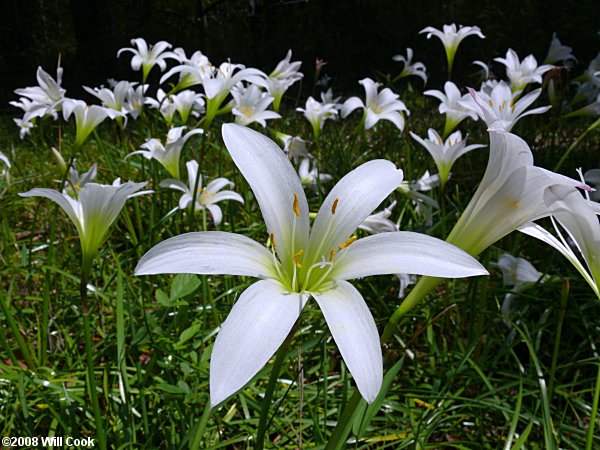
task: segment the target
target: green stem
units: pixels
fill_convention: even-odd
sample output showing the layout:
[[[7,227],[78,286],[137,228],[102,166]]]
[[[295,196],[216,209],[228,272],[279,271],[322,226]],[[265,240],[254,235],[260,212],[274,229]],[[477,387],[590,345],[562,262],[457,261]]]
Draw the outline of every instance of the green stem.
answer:
[[[80,286],[81,309],[83,318],[87,374],[88,391],[92,404],[96,428],[96,433],[100,449],[106,450],[106,438],[104,433],[95,378],[93,358],[93,351],[89,313],[89,308],[87,302],[87,282],[89,274],[89,265],[84,262],[83,265]]]
[[[563,155],[555,167],[554,172],[558,171],[571,152],[589,133],[600,125],[600,118],[594,122],[571,144],[567,150]]]
[[[270,375],[262,403],[261,408],[257,433],[255,450],[262,450],[264,447],[264,441],[267,428],[270,408],[273,396],[281,369],[288,355],[288,352],[297,326],[294,326],[277,352],[276,358],[272,367]]]
[[[28,368],[32,369],[36,367],[37,365],[22,335],[21,335],[19,327],[11,312],[9,303],[12,291],[12,284],[11,282],[6,297],[2,294],[0,294],[1,297],[0,302],[1,308],[7,322],[16,341],[23,358],[24,358]]]
[[[210,417],[211,410],[211,406],[210,401],[207,401],[205,406],[204,411],[199,422],[193,441],[190,446],[190,450],[196,450],[200,447],[201,441],[205,431],[208,420]]]
[[[587,436],[586,446],[586,450],[593,450],[594,433],[595,425],[597,417],[598,409],[598,404],[600,400],[600,359],[598,365],[598,369],[597,373],[593,399],[589,425]]]

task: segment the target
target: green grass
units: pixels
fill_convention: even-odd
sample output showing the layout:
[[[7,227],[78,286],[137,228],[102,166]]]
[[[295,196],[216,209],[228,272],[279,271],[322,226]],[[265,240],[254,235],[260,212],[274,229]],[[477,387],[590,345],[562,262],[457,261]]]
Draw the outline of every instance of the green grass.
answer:
[[[355,389],[322,316],[313,300],[303,312],[287,351],[280,353],[281,372],[273,382],[273,400],[259,425],[273,360],[242,390],[212,412],[207,409],[210,354],[215,335],[234,302],[253,280],[230,276],[132,276],[137,261],[150,247],[172,236],[202,228],[202,215],[191,218],[180,211],[168,216],[179,196],[157,184],[169,175],[155,162],[136,157],[124,161],[124,156],[141,145],[145,137],[163,137],[167,129],[151,114],[120,132],[112,123],[104,123],[76,155],[71,153],[74,126],[45,120],[22,142],[8,117],[0,122],[0,147],[14,162],[9,181],[0,180],[0,324],[0,420],[3,436],[97,436],[93,409],[86,390],[84,330],[79,303],[80,249],[75,229],[64,213],[47,200],[18,198],[17,193],[36,187],[58,187],[61,176],[48,148],[62,144],[63,155],[76,159],[80,172],[98,162],[98,181],[108,183],[119,175],[123,180],[148,181],[155,194],[129,200],[97,257],[88,283],[93,347],[93,367],[103,426],[109,448],[254,448],[258,429],[264,429],[266,448],[324,448]],[[442,285],[399,323],[399,327],[383,349],[386,363],[386,392],[371,408],[358,407],[345,448],[415,448],[506,449],[585,448],[597,377],[600,305],[587,285],[558,253],[514,232],[480,257],[492,274],[489,278],[451,281]],[[417,179],[425,170],[436,171],[431,157],[404,133],[383,122],[366,134],[353,134],[358,118],[326,124],[316,153],[322,170],[338,179],[360,163],[375,158],[388,158],[404,170],[406,179]],[[204,144],[195,136],[183,151],[182,161],[203,156],[200,171],[210,178],[225,176],[234,181],[246,204],[224,203],[224,220],[218,229],[240,233],[265,243],[267,236],[257,203],[229,157],[215,122]],[[456,163],[444,197],[445,213],[435,212],[432,227],[415,213],[412,203],[397,193],[393,220],[402,217],[401,228],[444,238],[468,202],[486,168],[487,150],[470,152]],[[551,169],[568,146],[591,124],[585,120],[563,121],[551,116],[525,118],[514,130],[532,146],[537,164]],[[504,319],[499,308],[506,293],[499,271],[490,264],[502,252],[523,256],[553,279],[516,296],[512,321]],[[355,283],[364,296],[381,331],[399,304],[397,279],[392,276],[361,279]],[[443,128],[443,121],[427,99],[416,94],[403,98],[411,111],[408,128],[423,136],[428,127]],[[576,147],[562,170],[569,175],[574,167],[595,168],[598,134],[591,134]],[[310,137],[310,126],[289,108],[274,126],[283,132]],[[470,143],[488,143],[482,123],[466,122]],[[321,192],[307,192],[311,211],[316,212],[330,185]],[[599,435],[592,437],[592,448],[600,447]],[[299,356],[304,377],[299,387]],[[430,193],[442,204],[439,189]]]

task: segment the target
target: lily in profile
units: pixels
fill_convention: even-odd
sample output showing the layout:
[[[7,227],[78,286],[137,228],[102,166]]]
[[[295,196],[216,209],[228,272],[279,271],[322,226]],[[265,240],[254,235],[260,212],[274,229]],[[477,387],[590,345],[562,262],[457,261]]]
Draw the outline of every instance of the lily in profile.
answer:
[[[173,179],[167,179],[161,182],[160,186],[177,190],[183,192],[178,205],[179,209],[183,210],[189,207],[194,200],[194,191],[195,195],[194,212],[198,212],[207,209],[211,213],[214,225],[220,225],[223,216],[221,208],[216,203],[225,200],[232,200],[237,201],[243,204],[244,201],[240,194],[230,190],[220,191],[225,187],[232,187],[235,185],[226,178],[217,178],[204,187],[202,180],[202,175],[199,173],[197,161],[193,160],[186,163],[188,175],[188,185],[186,186],[183,182]]]
[[[87,105],[83,100],[66,99],[62,102],[63,117],[67,121],[71,115],[75,115],[76,128],[75,147],[81,146],[98,125],[108,117],[112,119],[119,117],[124,117],[124,114],[113,109],[107,108],[97,105]]]
[[[166,68],[166,59],[170,58],[175,59],[171,52],[166,52],[166,50],[171,48],[171,44],[165,41],[160,41],[153,45],[148,45],[143,38],[136,38],[131,40],[132,48],[122,48],[117,53],[117,58],[124,52],[131,52],[133,55],[131,62],[131,66],[134,71],[138,71],[142,68],[142,85],[146,82],[150,70],[157,64],[163,73]]]
[[[357,240],[353,233],[362,222],[402,181],[402,173],[390,161],[376,160],[365,163],[342,178],[331,191],[318,212],[311,230],[308,203],[299,178],[289,160],[275,143],[261,134],[242,126],[230,124],[223,126],[223,138],[233,160],[248,182],[260,207],[271,242],[271,250],[242,235],[217,231],[182,234],[160,243],[143,256],[136,268],[136,275],[167,273],[228,274],[256,277],[260,279],[243,292],[222,325],[213,347],[210,368],[210,404],[215,406],[243,387],[266,363],[289,334],[310,296],[318,303],[345,362],[364,398],[370,403],[377,397],[382,381],[382,357],[377,327],[361,294],[346,280],[377,274],[415,273],[457,277],[487,274],[484,268],[474,259],[452,246],[432,237],[409,232],[385,233]]]
[[[448,67],[448,77],[450,78],[452,71],[455,55],[458,47],[462,40],[471,35],[477,36],[483,40],[485,37],[478,26],[465,26],[459,25],[458,30],[455,24],[450,24],[448,25],[444,25],[442,30],[439,30],[430,26],[423,29],[419,33],[427,33],[427,40],[434,36],[440,39],[445,49]]]
[[[494,60],[503,64],[506,66],[506,74],[510,81],[511,88],[513,92],[519,91],[523,91],[528,84],[533,83],[542,83],[542,75],[554,67],[553,65],[542,65],[538,67],[537,61],[533,55],[529,55],[521,62],[518,56],[514,50],[509,49],[505,58],[496,57]]]
[[[411,131],[410,135],[427,150],[434,160],[439,172],[440,180],[442,188],[444,187],[454,163],[457,159],[468,152],[486,146],[479,144],[466,145],[466,137],[464,140],[460,131],[457,131],[452,134],[444,141],[435,130],[430,128],[428,131],[428,139],[423,139]]]
[[[142,150],[135,151],[127,155],[127,158],[133,155],[139,154],[143,156],[147,159],[155,159],[176,179],[180,178],[179,166],[180,156],[185,144],[191,136],[204,133],[203,129],[195,129],[191,130],[184,135],[185,126],[171,128],[167,135],[166,143],[164,144],[159,140],[154,138],[146,140],[141,146]]]
[[[562,44],[555,32],[553,35],[549,49],[546,57],[543,62],[543,64],[554,64],[558,62],[562,62],[566,65],[572,64],[573,62],[577,62],[577,58],[574,56],[572,48],[568,46]]]
[[[265,86],[270,95],[274,98],[273,107],[277,113],[279,110],[283,95],[292,85],[303,78],[303,74],[298,70],[303,62],[299,61],[291,62],[292,53],[291,48],[284,59],[278,63],[275,69],[268,76],[265,81]]]
[[[29,102],[26,102],[27,106],[23,120],[28,121],[35,117],[42,117],[48,115],[55,115],[55,112],[59,107],[65,96],[66,90],[61,87],[62,80],[63,68],[58,65],[57,70],[56,80],[40,67],[37,68],[36,77],[38,82],[38,86],[16,89],[15,93],[29,100]]]
[[[500,255],[496,264],[501,270],[504,285],[511,288],[511,292],[506,294],[501,308],[504,315],[507,317],[511,317],[511,306],[516,294],[525,291],[539,281],[544,281],[545,276],[541,273],[527,260],[519,257],[515,257],[509,254]]]
[[[346,100],[343,105],[341,111],[342,118],[345,118],[358,108],[362,108],[364,111],[360,127],[364,126],[365,131],[371,128],[380,120],[390,120],[399,130],[403,130],[405,121],[402,113],[410,114],[407,108],[403,102],[399,100],[399,96],[386,87],[378,94],[378,88],[381,84],[374,82],[371,78],[366,78],[358,82],[364,86],[366,98],[364,103],[357,97],[352,97]]]
[[[138,83],[134,83],[126,81],[118,81],[112,89],[104,88],[95,88],[93,89],[86,86],[83,87],[86,91],[100,100],[103,107],[113,109],[122,115],[118,117],[125,117],[125,122],[124,126],[126,126],[126,115],[129,111],[126,107],[126,101],[134,87]]]
[[[403,70],[391,81],[394,82],[402,78],[410,76],[417,76],[421,78],[426,85],[428,78],[425,65],[421,62],[412,62],[413,58],[413,52],[412,48],[406,48],[406,57],[403,55],[396,55],[392,57],[393,60],[404,64]]]
[[[316,143],[318,142],[320,137],[320,133],[323,128],[325,122],[329,119],[336,119],[338,115],[338,110],[336,107],[335,103],[318,102],[311,95],[306,102],[305,108],[297,108],[297,111],[302,112],[311,125],[313,130],[313,135]]]
[[[472,100],[469,93],[462,95],[456,85],[452,81],[447,81],[444,86],[444,92],[436,90],[426,90],[423,95],[434,97],[440,100],[439,110],[440,114],[445,114],[445,124],[443,134],[443,139],[447,138],[450,134],[462,121],[468,117],[474,120],[478,119],[477,113],[470,107],[465,106],[460,102],[469,102]]]

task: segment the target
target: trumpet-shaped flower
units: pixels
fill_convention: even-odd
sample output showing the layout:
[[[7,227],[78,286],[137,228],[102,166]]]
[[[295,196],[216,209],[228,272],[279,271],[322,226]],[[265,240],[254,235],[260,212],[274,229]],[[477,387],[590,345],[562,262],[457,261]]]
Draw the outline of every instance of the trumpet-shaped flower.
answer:
[[[320,173],[317,167],[316,160],[308,158],[304,158],[301,162],[298,171],[298,175],[300,179],[303,186],[307,186],[313,189],[317,189],[321,184],[331,181],[333,178],[330,174]]]
[[[477,36],[483,39],[485,37],[478,26],[465,26],[459,25],[458,30],[455,23],[449,25],[444,25],[442,31],[429,26],[421,30],[419,33],[427,33],[427,39],[431,38],[431,36],[435,36],[441,40],[446,52],[448,67],[448,73],[451,74],[455,55],[460,42],[465,38],[471,35]]]
[[[521,292],[527,289],[537,282],[542,280],[544,275],[538,271],[530,262],[522,258],[514,257],[508,254],[501,254],[498,259],[497,266],[501,269],[504,285],[512,288],[512,292],[506,294],[502,306],[502,312],[507,317],[511,317],[511,305],[516,293]]]
[[[145,101],[145,93],[148,88],[148,84],[141,84],[135,88],[131,88],[128,92],[126,101],[124,107],[128,114],[135,119],[137,119],[143,109]]]
[[[315,141],[319,140],[320,133],[323,128],[325,121],[329,119],[335,119],[339,113],[334,103],[320,103],[311,96],[307,99],[305,108],[297,108],[297,111],[302,112],[306,119],[308,120],[312,127]]]
[[[202,175],[199,173],[197,161],[193,160],[186,163],[188,175],[188,186],[179,180],[171,179],[167,179],[161,182],[160,186],[177,190],[183,192],[178,205],[179,209],[184,210],[192,204],[195,190],[196,196],[194,208],[194,212],[198,212],[204,209],[210,211],[215,225],[219,225],[222,220],[222,210],[216,203],[225,200],[234,200],[244,204],[243,198],[238,193],[229,190],[221,191],[224,187],[232,187],[235,185],[226,178],[218,178],[212,181],[205,187],[203,187],[202,180]]]
[[[31,129],[35,127],[34,123],[27,120],[15,118],[13,120],[20,130],[19,133],[20,139],[24,139],[25,136],[30,134],[31,133]]]
[[[562,62],[566,64],[573,62],[577,62],[577,58],[573,55],[573,51],[571,47],[562,44],[554,32],[550,46],[546,57],[543,63],[546,64],[554,64],[558,62]]]
[[[94,88],[94,89],[84,86],[84,90],[98,98],[101,102],[103,107],[112,109],[122,114],[122,117],[126,117],[128,111],[125,105],[127,99],[134,87],[138,83],[134,83],[126,81],[118,81],[112,89],[104,88]]]
[[[486,274],[485,270],[473,259],[457,249],[431,237],[408,232],[385,233],[358,240],[352,234],[357,227],[402,181],[402,173],[390,161],[378,160],[365,163],[342,178],[332,190],[319,210],[311,230],[308,204],[300,181],[291,163],[278,146],[262,135],[245,127],[230,124],[222,126],[224,141],[234,161],[250,185],[261,209],[272,244],[271,251],[245,236],[222,232],[189,233],[169,239],[159,244],[143,256],[136,269],[136,275],[164,273],[231,274],[261,278],[242,294],[221,327],[212,351],[210,374],[211,405],[216,405],[243,387],[266,363],[285,339],[310,296],[315,298],[360,392],[369,403],[378,395],[382,380],[382,358],[377,328],[361,294],[346,280],[370,275],[396,273],[433,273],[450,277]]]
[[[566,257],[580,273],[592,289],[598,298],[600,298],[600,225],[598,221],[598,216],[600,209],[599,205],[583,197],[577,190],[563,186],[553,186],[544,192],[544,203],[553,210],[552,216],[553,222],[558,238],[553,235],[537,224],[531,223],[520,228],[521,232],[536,238],[553,247]],[[583,264],[568,244],[556,222],[566,231],[568,237],[572,239],[583,259]]]
[[[76,129],[75,145],[78,146],[82,145],[92,131],[102,122],[108,117],[112,119],[125,116],[124,114],[109,108],[96,105],[87,105],[83,100],[65,99],[62,107],[64,119],[68,120],[71,115],[75,115]]]
[[[38,67],[36,75],[38,86],[16,89],[15,93],[30,100],[29,106],[25,114],[24,121],[28,121],[34,117],[41,117],[45,115],[53,114],[64,98],[66,90],[61,87],[63,68],[58,65],[56,80],[54,79],[40,67]]]
[[[494,60],[503,64],[506,66],[506,74],[510,81],[512,92],[523,91],[527,84],[532,83],[542,83],[542,75],[554,67],[551,65],[543,65],[538,67],[537,61],[533,55],[529,55],[521,62],[518,56],[514,50],[509,49],[505,58],[495,58]]]
[[[181,152],[188,139],[194,135],[201,134],[205,131],[201,129],[192,129],[183,136],[183,131],[187,127],[183,126],[170,129],[167,136],[166,145],[156,138],[148,139],[145,143],[141,145],[142,150],[132,152],[127,157],[138,154],[140,154],[147,159],[155,159],[176,179],[180,179],[179,170],[179,164]]]
[[[297,136],[293,136],[277,131],[275,133],[275,137],[283,146],[283,150],[287,155],[290,159],[297,163],[300,158],[307,158],[314,159],[314,156],[308,152],[308,144],[310,144],[310,141],[305,140]]]
[[[435,97],[440,100],[439,110],[440,114],[445,114],[446,118],[443,136],[447,137],[465,118],[469,117],[476,121],[478,117],[477,114],[471,107],[466,107],[460,102],[468,102],[472,100],[469,92],[461,96],[460,92],[456,85],[451,81],[447,81],[444,86],[444,92],[436,90],[428,90],[424,92],[424,95]]]
[[[406,48],[406,57],[403,55],[396,55],[392,57],[393,60],[404,64],[403,70],[395,77],[394,81],[398,80],[405,77],[413,75],[420,77],[426,85],[428,79],[425,65],[421,62],[412,62],[413,56],[413,52],[412,48]]]
[[[79,191],[88,183],[93,182],[97,175],[97,165],[93,164],[91,168],[86,172],[80,175],[77,170],[73,167],[69,167],[69,176],[68,180],[66,180],[63,192],[67,194],[73,198],[77,197]],[[62,156],[56,150],[55,157],[62,159]]]
[[[302,63],[301,61],[291,62],[292,53],[291,48],[285,57],[268,76],[265,81],[265,86],[270,95],[274,98],[273,106],[275,111],[279,111],[279,109],[282,97],[289,87],[298,81],[303,78],[303,74],[298,71]]]
[[[463,139],[460,131],[457,131],[452,134],[444,141],[434,129],[428,129],[428,139],[423,139],[414,133],[410,132],[411,136],[428,151],[434,160],[438,169],[442,187],[444,186],[447,180],[454,162],[460,157],[466,153],[475,149],[485,147],[484,145],[478,144],[466,145],[466,138]]]
[[[160,41],[153,45],[149,46],[143,38],[136,38],[131,40],[131,44],[135,47],[131,48],[122,48],[117,53],[118,58],[122,52],[131,52],[133,55],[131,62],[131,66],[134,71],[138,71],[142,68],[142,82],[144,84],[150,71],[154,65],[158,65],[163,72],[166,68],[166,59],[170,58],[175,59],[171,52],[166,52],[167,49],[171,48],[171,44],[164,41]]]
[[[251,84],[246,88],[239,86],[234,87],[231,92],[235,103],[232,112],[236,117],[236,123],[244,125],[248,125],[254,122],[258,122],[261,126],[266,127],[266,120],[282,118],[277,112],[266,110],[273,101],[273,97],[261,91],[257,85]]]
[[[388,232],[399,231],[399,226],[394,222],[389,219],[392,213],[393,208],[397,205],[397,201],[394,200],[389,206],[378,212],[368,216],[358,227],[358,228],[366,231],[371,234],[376,234],[384,232]]]
[[[401,183],[397,190],[397,191],[410,198],[415,206],[416,213],[425,217],[427,226],[431,226],[433,222],[432,217],[434,209],[439,209],[439,205],[437,201],[430,197],[421,193],[423,192],[431,190],[435,187],[439,186],[441,183],[439,174],[430,175],[429,171],[426,171],[418,180],[412,181],[406,180]]]
[[[111,185],[105,185],[89,182],[85,183],[77,192],[77,197],[72,197],[65,191],[61,192],[51,189],[35,188],[25,193],[19,193],[23,197],[45,197],[59,205],[67,214],[78,230],[82,251],[82,262],[84,271],[88,273],[93,260],[97,253],[99,248],[107,238],[109,227],[114,222],[124,205],[125,201],[129,198],[147,192],[138,192],[146,183],[134,183],[130,181],[122,185],[118,179]]]
[[[199,51],[194,52],[190,58],[186,57],[184,49],[178,48],[171,52],[172,57],[181,63],[174,67],[161,77],[160,82],[161,84],[178,72],[179,78],[176,88],[178,90],[203,83],[204,79],[212,77],[215,71],[215,67],[210,62],[206,56]]]
[[[152,108],[159,109],[160,113],[165,119],[168,125],[172,124],[175,112],[178,112],[182,122],[187,122],[190,114],[198,116],[200,112],[204,111],[205,102],[202,94],[197,93],[191,90],[185,90],[175,94],[167,96],[165,92],[159,88],[157,92],[157,99],[146,98],[145,103]]]
[[[410,114],[404,103],[397,99],[400,97],[387,88],[378,93],[379,84],[368,78],[358,81],[364,87],[366,95],[366,99],[365,103],[357,97],[352,97],[346,100],[343,105],[341,111],[342,118],[346,117],[353,111],[358,108],[364,109],[362,122],[366,130],[370,129],[380,120],[390,120],[398,129],[403,130],[405,121],[402,113]]]
[[[461,101],[460,104],[466,108],[470,108],[477,113],[480,118],[487,124],[489,130],[510,131],[517,121],[526,116],[534,114],[541,114],[549,110],[552,106],[544,106],[525,111],[538,98],[541,93],[541,88],[536,89],[523,97],[517,100],[517,98],[520,92],[513,92],[505,82],[501,80],[492,90],[490,95],[483,90],[476,92],[470,88],[472,98],[468,101]]]

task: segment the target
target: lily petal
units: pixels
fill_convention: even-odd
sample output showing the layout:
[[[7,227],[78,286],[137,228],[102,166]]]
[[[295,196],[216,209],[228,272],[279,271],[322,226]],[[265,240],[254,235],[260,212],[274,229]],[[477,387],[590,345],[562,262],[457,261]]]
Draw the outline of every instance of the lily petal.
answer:
[[[188,233],[173,237],[160,243],[148,251],[140,260],[135,270],[135,275],[141,275],[165,273],[225,274],[259,277],[257,278],[273,277],[273,257],[265,248],[253,240],[242,235],[225,232],[212,231]]]
[[[336,279],[341,279],[345,280],[374,275],[405,273],[440,277],[457,278],[488,274],[484,267],[471,256],[459,248],[433,237],[418,233],[398,231],[383,233],[366,237],[355,242],[339,254],[339,260],[336,259],[332,276]]]
[[[347,366],[353,377],[361,394],[368,403],[372,403],[378,395],[382,382],[383,367],[379,336],[375,322],[360,292],[346,281],[341,280],[336,282],[336,287],[322,292],[313,294],[323,313],[333,337]]]
[[[244,291],[224,322],[214,344],[210,365],[210,399],[212,407],[220,403],[245,385],[270,359],[289,333],[307,300],[307,295],[290,295],[277,282],[270,280],[260,280]]]

